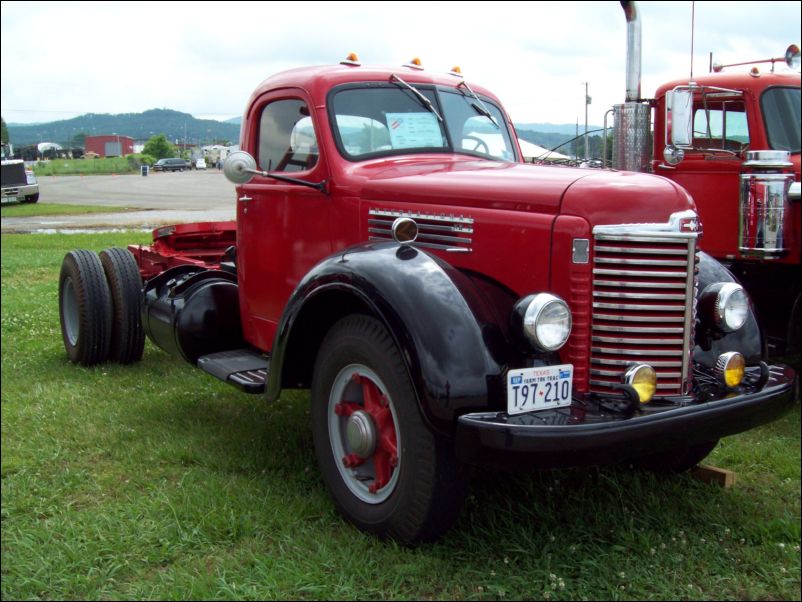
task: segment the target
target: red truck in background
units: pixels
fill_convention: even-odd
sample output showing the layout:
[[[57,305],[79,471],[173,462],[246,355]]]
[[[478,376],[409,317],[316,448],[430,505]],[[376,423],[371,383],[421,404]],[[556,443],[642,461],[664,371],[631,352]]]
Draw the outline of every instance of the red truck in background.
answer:
[[[661,84],[652,100],[644,101],[640,95],[640,22],[636,2],[621,2],[628,21],[627,102],[614,108],[616,125],[613,143],[613,168],[652,172],[678,183],[692,195],[704,229],[700,247],[726,265],[747,289],[755,306],[772,356],[792,356],[800,353],[800,301],[802,226],[800,195],[800,106],[800,49],[791,44],[783,57],[728,66],[753,65],[749,72],[730,72],[720,65],[711,65],[711,73]],[[650,136],[650,116],[654,108],[654,133]],[[774,69],[785,63],[792,71]]]
[[[155,229],[153,246],[67,253],[60,274],[59,301],[63,340],[70,360],[87,366],[109,360],[127,363],[141,359],[145,332],[156,345],[229,384],[276,402],[284,389],[311,388],[312,437],[321,474],[340,513],[364,530],[410,543],[437,538],[455,522],[465,497],[470,463],[557,467],[629,461],[648,468],[682,472],[704,458],[720,439],[778,418],[793,405],[794,370],[764,362],[761,335],[744,290],[727,270],[698,248],[699,223],[692,197],[678,184],[649,174],[525,165],[510,118],[494,94],[454,73],[431,73],[415,62],[398,68],[367,67],[353,56],[339,65],[296,69],[270,77],[251,96],[244,114],[239,151],[228,157],[224,172],[236,185],[237,223],[187,224]]]

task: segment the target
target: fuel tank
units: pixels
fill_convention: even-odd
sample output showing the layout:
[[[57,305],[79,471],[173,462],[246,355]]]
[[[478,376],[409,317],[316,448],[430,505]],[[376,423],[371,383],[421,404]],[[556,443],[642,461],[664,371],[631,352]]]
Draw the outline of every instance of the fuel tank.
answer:
[[[146,334],[158,346],[169,353],[182,358],[191,364],[195,364],[200,356],[244,347],[238,300],[238,287],[235,275],[219,270],[206,270],[193,266],[176,266],[149,280],[145,286],[142,313],[142,320]]]

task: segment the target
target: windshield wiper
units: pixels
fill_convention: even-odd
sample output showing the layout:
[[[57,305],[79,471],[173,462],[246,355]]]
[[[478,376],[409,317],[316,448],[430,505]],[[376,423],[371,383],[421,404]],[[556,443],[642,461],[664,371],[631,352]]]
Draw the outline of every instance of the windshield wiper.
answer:
[[[471,106],[480,114],[486,117],[495,125],[497,129],[501,129],[499,124],[482,101],[464,80],[457,85],[457,87],[464,86],[470,94],[479,104],[471,103]]]
[[[440,122],[444,122],[443,118],[436,109],[431,101],[416,88],[403,80],[398,76],[393,73],[390,77],[391,83],[394,79],[414,93],[424,106],[426,108],[435,115]]]

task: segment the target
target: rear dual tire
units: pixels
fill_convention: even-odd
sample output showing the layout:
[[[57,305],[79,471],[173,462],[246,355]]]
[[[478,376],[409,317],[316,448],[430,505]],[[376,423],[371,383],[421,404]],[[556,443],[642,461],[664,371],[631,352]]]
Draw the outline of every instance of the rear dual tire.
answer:
[[[59,311],[63,342],[70,362],[91,366],[110,360],[122,363],[132,363],[141,359],[144,347],[144,333],[141,323],[141,281],[137,265],[131,253],[124,249],[110,248],[98,254],[87,250],[75,250],[68,253],[63,260],[59,282]]]

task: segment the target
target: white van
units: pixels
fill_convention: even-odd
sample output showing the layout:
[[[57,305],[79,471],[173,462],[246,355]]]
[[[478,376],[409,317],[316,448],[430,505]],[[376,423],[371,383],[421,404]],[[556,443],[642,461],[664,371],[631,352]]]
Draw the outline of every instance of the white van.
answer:
[[[204,158],[198,158],[195,165],[196,169],[203,169],[205,170],[207,168],[206,163]]]

